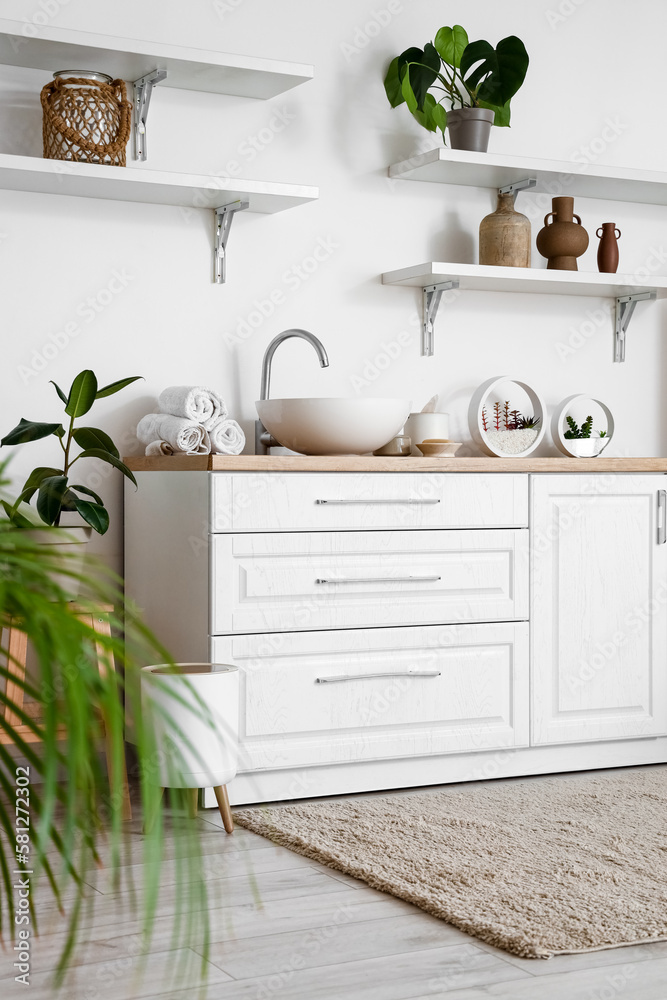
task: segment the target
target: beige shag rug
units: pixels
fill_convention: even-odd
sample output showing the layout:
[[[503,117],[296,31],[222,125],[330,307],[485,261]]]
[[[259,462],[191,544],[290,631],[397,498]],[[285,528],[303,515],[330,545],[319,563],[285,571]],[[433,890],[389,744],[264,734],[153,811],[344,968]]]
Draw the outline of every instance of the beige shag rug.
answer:
[[[236,823],[294,851],[363,880],[371,886],[408,901],[484,941],[521,957],[538,958],[667,939],[667,767],[648,770],[611,772],[597,776],[552,778],[445,789],[423,793],[234,810]]]

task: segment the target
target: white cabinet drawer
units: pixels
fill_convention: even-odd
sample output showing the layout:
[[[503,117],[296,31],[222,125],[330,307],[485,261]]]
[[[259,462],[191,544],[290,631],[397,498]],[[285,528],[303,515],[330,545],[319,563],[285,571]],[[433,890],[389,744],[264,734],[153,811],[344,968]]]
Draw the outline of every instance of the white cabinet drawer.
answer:
[[[211,473],[211,532],[251,532],[446,528],[525,527],[528,523],[528,477],[520,474],[489,473],[485,474],[419,473],[297,473],[271,474]]]
[[[528,624],[520,623],[399,628],[218,637],[211,640],[212,661],[237,664],[241,672],[241,756],[243,769],[267,769],[406,756],[438,754],[527,745],[528,739]]]
[[[330,532],[216,535],[211,537],[211,630],[212,634],[267,632],[528,619],[528,530],[512,530]]]

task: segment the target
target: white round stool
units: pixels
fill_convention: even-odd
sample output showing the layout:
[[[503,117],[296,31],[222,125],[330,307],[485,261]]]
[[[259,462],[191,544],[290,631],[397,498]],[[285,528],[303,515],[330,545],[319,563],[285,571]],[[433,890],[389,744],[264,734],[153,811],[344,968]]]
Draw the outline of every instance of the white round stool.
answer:
[[[160,784],[164,787],[193,788],[213,787],[225,830],[231,834],[234,828],[226,786],[236,774],[238,758],[239,668],[232,665],[193,663],[178,663],[175,669],[165,664],[144,667],[142,671],[142,700],[145,712],[150,713],[159,755]]]

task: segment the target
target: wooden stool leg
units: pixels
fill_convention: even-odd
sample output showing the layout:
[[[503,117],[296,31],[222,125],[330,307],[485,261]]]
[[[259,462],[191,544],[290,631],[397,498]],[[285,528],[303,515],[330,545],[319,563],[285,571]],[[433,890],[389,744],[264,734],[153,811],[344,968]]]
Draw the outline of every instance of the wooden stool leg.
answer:
[[[225,785],[214,787],[214,793],[217,801],[220,814],[223,821],[224,828],[228,834],[234,833],[234,824],[229,802],[227,790]]]
[[[199,788],[193,788],[187,790],[188,813],[191,818],[196,818],[198,814]]]
[[[27,655],[27,634],[18,628],[14,619],[10,619],[8,631],[8,657],[7,670],[10,676],[7,678],[5,696],[6,701],[5,712],[5,720],[10,726],[23,725],[23,720],[11,709],[8,703],[10,702],[23,709],[24,701],[24,690],[21,682],[25,679]],[[16,678],[15,682],[12,678]]]
[[[125,757],[123,753],[121,765],[122,815],[123,821],[130,821],[132,817],[132,810],[130,798]],[[93,613],[92,615],[81,615],[82,621],[89,617],[95,632],[110,638],[111,632],[108,614]],[[104,677],[109,669],[115,670],[113,656],[110,650],[105,650],[102,646],[97,646],[98,668],[101,676]],[[113,758],[109,736],[105,729],[105,747],[107,766],[111,785],[113,783]]]

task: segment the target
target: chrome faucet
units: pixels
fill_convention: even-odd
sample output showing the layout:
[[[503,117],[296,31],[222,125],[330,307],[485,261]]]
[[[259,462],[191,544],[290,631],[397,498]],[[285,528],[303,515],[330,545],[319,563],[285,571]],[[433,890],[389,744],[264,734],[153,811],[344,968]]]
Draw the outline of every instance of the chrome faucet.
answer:
[[[271,341],[266,350],[262,364],[260,395],[260,400],[267,400],[269,396],[272,360],[278,346],[284,341],[291,338],[302,338],[311,344],[317,354],[322,368],[330,366],[325,348],[317,337],[310,332],[300,329],[289,329],[279,334]],[[279,446],[279,442],[274,439],[264,426],[259,418],[255,423],[255,455],[267,454],[270,447]]]

